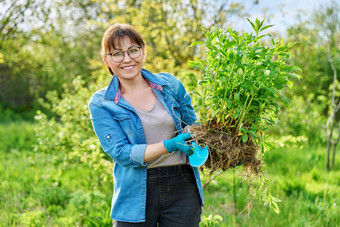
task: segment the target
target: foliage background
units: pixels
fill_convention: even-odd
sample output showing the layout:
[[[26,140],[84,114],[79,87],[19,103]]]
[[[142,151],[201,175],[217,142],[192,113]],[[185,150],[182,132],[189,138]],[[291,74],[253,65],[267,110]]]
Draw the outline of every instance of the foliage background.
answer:
[[[92,93],[110,82],[110,75],[100,60],[99,51],[101,36],[109,24],[117,22],[132,24],[141,32],[147,44],[147,57],[145,67],[154,72],[166,71],[174,74],[183,82],[188,91],[195,91],[199,72],[188,67],[187,61],[205,58],[200,49],[187,47],[193,42],[204,39],[203,28],[208,29],[213,27],[226,28],[233,25],[233,20],[249,16],[240,2],[218,1],[213,4],[206,0],[169,0],[165,1],[149,0],[122,0],[118,1],[102,0],[54,0],[50,1],[36,0],[11,1],[2,0],[0,15],[0,168],[1,172],[0,197],[0,226],[19,225],[42,226],[53,223],[59,226],[110,226],[109,211],[112,189],[112,162],[101,149],[92,129],[87,106],[88,100]],[[281,36],[288,42],[297,42],[291,49],[291,63],[302,68],[302,80],[292,88],[284,90],[291,101],[291,107],[283,110],[276,125],[270,128],[268,151],[264,154],[265,168],[271,182],[272,193],[281,199],[279,216],[262,205],[263,201],[254,200],[254,207],[249,217],[244,212],[249,186],[237,177],[237,169],[218,176],[205,188],[206,205],[204,209],[205,224],[212,223],[216,213],[224,218],[218,225],[227,226],[239,225],[312,226],[339,226],[339,190],[340,182],[338,148],[334,167],[329,171],[325,171],[327,134],[329,130],[325,125],[332,110],[331,101],[333,74],[327,53],[329,49],[337,71],[340,71],[340,49],[339,6],[334,1],[332,5],[321,7],[306,19],[298,21],[286,30],[284,34],[272,33],[276,38]],[[340,87],[338,74],[335,92],[336,104],[340,99]],[[340,127],[339,111],[336,120],[336,127]],[[203,175],[203,182],[209,182],[209,175]],[[337,138],[338,132],[336,128],[333,137]],[[210,223],[208,216],[213,213]]]

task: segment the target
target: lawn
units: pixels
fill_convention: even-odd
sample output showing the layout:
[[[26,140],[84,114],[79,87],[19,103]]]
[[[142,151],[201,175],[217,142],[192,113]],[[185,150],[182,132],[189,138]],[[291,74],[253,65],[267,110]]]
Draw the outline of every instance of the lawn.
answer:
[[[24,122],[13,123],[0,125],[0,173],[0,226],[112,226],[109,216],[112,188],[112,183],[102,183],[99,176],[96,176],[86,164],[79,162],[69,163],[65,166],[64,158],[67,154],[51,149],[51,153],[43,153],[35,152],[32,148],[36,141],[33,128],[37,126],[36,124]],[[247,204],[249,186],[238,177],[234,178],[242,167],[224,172],[204,188],[205,204],[203,211],[204,217],[219,215],[224,219],[215,226],[340,226],[340,183],[339,158],[337,159],[335,168],[328,172],[325,167],[325,156],[326,150],[324,146],[310,146],[304,143],[304,146],[295,146],[276,148],[264,154],[264,158],[266,165],[264,169],[270,185],[271,193],[283,202],[278,203],[281,212],[277,214],[255,197],[252,208],[248,217],[244,209]],[[208,181],[209,175],[203,173],[203,183]],[[236,198],[236,216],[234,206],[234,198]]]

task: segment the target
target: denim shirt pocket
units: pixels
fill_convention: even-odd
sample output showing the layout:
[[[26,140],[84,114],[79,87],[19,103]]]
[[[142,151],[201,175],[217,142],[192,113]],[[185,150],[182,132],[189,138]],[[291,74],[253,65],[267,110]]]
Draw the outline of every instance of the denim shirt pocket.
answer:
[[[115,114],[113,115],[113,119],[117,121],[120,125],[122,129],[127,135],[132,133],[132,127],[131,118],[129,114],[125,114],[121,113],[122,114]]]

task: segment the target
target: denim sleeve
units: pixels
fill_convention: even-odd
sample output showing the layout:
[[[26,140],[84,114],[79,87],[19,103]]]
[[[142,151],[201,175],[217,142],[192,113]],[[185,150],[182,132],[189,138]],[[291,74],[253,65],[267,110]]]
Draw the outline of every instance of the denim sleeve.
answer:
[[[89,108],[91,116],[92,125],[96,135],[97,136],[104,151],[120,165],[124,167],[143,167],[147,166],[147,162],[144,162],[144,154],[147,144],[136,144],[132,145],[116,120],[114,120],[111,114],[101,106],[99,101],[95,97],[91,97],[89,104]]]
[[[192,104],[190,95],[188,94],[187,93],[183,85],[178,79],[174,77],[176,79],[174,80],[175,86],[177,89],[176,93],[177,99],[180,105],[180,110],[182,118],[182,128],[184,128],[188,125],[193,125],[191,124],[198,123],[197,118],[193,107]]]

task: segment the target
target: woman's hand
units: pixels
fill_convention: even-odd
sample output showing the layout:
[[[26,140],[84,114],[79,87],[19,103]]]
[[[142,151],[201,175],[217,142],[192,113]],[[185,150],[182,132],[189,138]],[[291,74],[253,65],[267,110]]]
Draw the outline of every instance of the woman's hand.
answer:
[[[185,134],[180,134],[174,138],[167,140],[164,141],[164,145],[168,152],[171,153],[175,151],[180,151],[188,155],[189,156],[193,154],[193,151],[192,146],[187,144],[186,141],[187,140],[191,137],[190,133],[183,133]]]
[[[147,145],[144,156],[144,161],[147,162],[154,160],[162,155],[176,151],[180,151],[188,155],[189,156],[193,154],[193,151],[192,146],[187,144],[186,141],[187,140],[191,137],[189,133],[185,133],[179,135],[174,138],[160,142],[155,144],[151,144]]]

